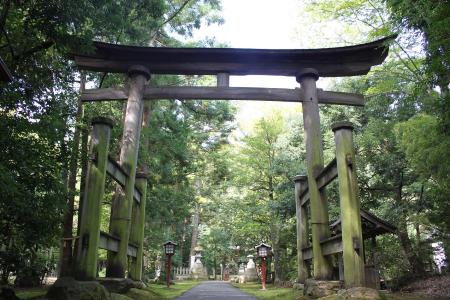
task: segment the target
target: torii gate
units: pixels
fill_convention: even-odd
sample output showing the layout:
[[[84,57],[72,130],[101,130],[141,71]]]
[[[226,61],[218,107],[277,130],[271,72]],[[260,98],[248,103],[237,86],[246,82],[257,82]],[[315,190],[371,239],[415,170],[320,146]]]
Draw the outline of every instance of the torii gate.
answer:
[[[81,96],[84,102],[99,101],[127,100],[122,149],[119,162],[112,161],[107,154],[111,123],[103,118],[93,120],[92,157],[86,182],[85,194],[81,217],[80,242],[76,251],[76,277],[81,280],[93,279],[96,275],[97,249],[101,247],[108,250],[107,277],[124,277],[127,266],[127,255],[134,257],[129,275],[133,279],[141,281],[143,233],[145,205],[145,181],[139,180],[143,175],[136,176],[136,168],[144,100],[169,99],[254,100],[302,102],[307,158],[307,177],[295,177],[296,189],[299,281],[305,281],[307,274],[304,259],[313,259],[314,278],[327,280],[332,278],[332,266],[327,255],[344,251],[345,286],[364,286],[364,263],[362,259],[362,248],[361,227],[355,170],[352,166],[354,159],[351,124],[345,123],[338,124],[334,127],[337,150],[336,160],[324,168],[322,140],[320,132],[319,104],[330,104],[364,106],[363,95],[325,91],[316,88],[316,81],[321,77],[341,77],[367,74],[371,67],[382,63],[388,54],[388,42],[394,37],[388,37],[370,43],[346,47],[315,49],[282,50],[219,48],[164,48],[125,46],[94,42],[95,50],[92,54],[74,53],[72,57],[80,69],[93,71],[123,73],[128,74],[128,87],[85,90]],[[295,76],[301,87],[294,89],[229,87],[229,75],[264,75]],[[152,87],[145,84],[152,74],[199,75],[217,75],[217,87]],[[330,236],[327,203],[324,187],[338,176],[339,180],[341,204],[342,241],[326,242]],[[100,203],[103,196],[106,172],[125,188],[125,197],[112,206],[109,234],[99,232]],[[312,238],[312,249],[307,249],[305,205],[309,200],[311,210]]]

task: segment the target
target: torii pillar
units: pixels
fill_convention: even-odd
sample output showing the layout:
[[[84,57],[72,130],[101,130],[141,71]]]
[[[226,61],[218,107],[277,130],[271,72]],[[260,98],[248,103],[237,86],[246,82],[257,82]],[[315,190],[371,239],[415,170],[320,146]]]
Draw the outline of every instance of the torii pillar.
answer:
[[[310,198],[311,220],[312,243],[313,253],[313,270],[314,278],[320,280],[328,280],[332,279],[332,265],[329,257],[325,257],[322,252],[322,248],[320,242],[330,236],[327,198],[324,190],[319,190],[316,179],[316,177],[321,171],[324,165],[322,139],[320,128],[320,121],[318,100],[316,82],[319,77],[317,70],[310,68],[306,68],[299,71],[296,78],[300,84],[303,95],[302,109],[305,134],[307,166],[307,175]]]
[[[306,206],[302,205],[301,201],[300,196],[302,192],[307,186],[307,176],[295,176],[293,179],[295,186],[296,219],[297,243],[297,279],[299,283],[304,283],[308,277],[309,273],[308,267],[304,260],[303,253],[303,248],[309,247],[308,228],[308,219]]]
[[[349,122],[337,122],[332,125],[332,129],[334,133],[335,137],[339,187],[342,237],[344,272],[344,281],[347,288],[364,286],[365,282],[364,253],[364,244],[362,234],[362,229],[360,211],[359,189],[358,188],[355,161],[355,153],[353,143],[353,124]]]
[[[128,71],[129,83],[128,99],[124,124],[122,141],[119,164],[128,174],[123,193],[116,190],[116,194],[113,198],[111,207],[110,230],[110,234],[120,239],[119,246],[117,253],[110,251],[108,253],[106,276],[109,277],[123,278],[127,269],[128,260],[127,255],[128,246],[130,235],[130,229],[132,213],[136,171],[143,110],[143,97],[145,88],[145,84],[150,77],[150,71],[144,66],[135,65],[130,67]]]

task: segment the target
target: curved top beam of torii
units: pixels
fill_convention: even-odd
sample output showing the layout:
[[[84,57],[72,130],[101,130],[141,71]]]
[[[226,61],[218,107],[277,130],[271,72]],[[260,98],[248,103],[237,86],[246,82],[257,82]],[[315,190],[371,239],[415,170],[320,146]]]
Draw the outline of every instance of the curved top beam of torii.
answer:
[[[391,36],[369,43],[345,47],[312,49],[253,49],[231,48],[177,48],[125,46],[98,42],[94,42],[95,49],[93,53],[73,53],[72,57],[80,69],[105,72],[126,73],[131,65],[145,66],[153,74],[206,75],[216,75],[220,73],[227,73],[231,75],[265,75],[296,76],[298,71],[305,68],[312,68],[318,71],[320,77],[335,77],[361,75],[366,74],[372,66],[381,64],[387,56],[389,48],[387,44],[396,36]]]

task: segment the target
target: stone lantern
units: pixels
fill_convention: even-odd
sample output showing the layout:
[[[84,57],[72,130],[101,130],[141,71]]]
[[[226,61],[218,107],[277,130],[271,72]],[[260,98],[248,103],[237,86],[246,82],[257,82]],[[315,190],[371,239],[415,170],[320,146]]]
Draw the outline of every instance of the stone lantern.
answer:
[[[245,282],[257,282],[258,278],[255,262],[253,260],[254,256],[252,255],[248,255],[247,257],[248,259],[247,266],[245,270]]]

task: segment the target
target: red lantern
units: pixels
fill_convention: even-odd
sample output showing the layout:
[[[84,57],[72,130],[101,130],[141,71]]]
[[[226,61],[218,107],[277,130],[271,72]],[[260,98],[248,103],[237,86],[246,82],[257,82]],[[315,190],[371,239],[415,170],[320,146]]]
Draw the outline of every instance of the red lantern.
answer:
[[[269,257],[269,253],[271,249],[271,248],[269,245],[262,243],[261,244],[255,247],[258,255],[261,259],[261,267],[262,285],[262,289],[265,290],[266,290],[266,260],[268,255]]]
[[[169,241],[163,244],[165,253],[168,258],[167,268],[166,281],[167,288],[170,288],[170,283],[171,265],[171,258],[173,254],[174,256],[175,251],[175,247],[177,244],[171,241]]]

